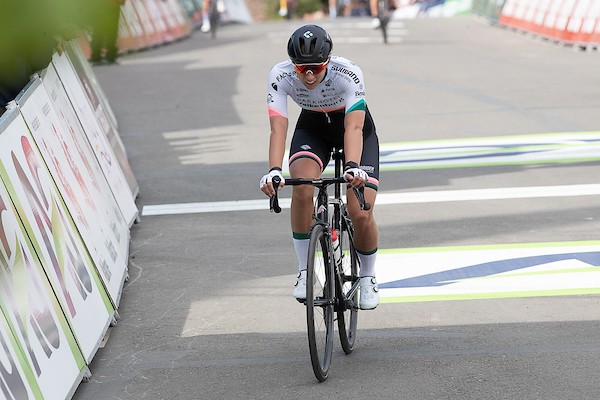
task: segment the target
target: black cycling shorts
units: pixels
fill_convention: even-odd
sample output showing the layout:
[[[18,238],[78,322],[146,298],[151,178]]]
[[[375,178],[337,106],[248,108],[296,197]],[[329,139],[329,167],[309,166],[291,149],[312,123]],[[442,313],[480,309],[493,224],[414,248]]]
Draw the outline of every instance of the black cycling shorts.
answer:
[[[309,158],[317,162],[323,172],[330,160],[332,148],[343,148],[344,126],[344,119],[345,115],[343,111],[328,113],[311,111],[303,109],[297,122],[290,146],[289,164],[300,158]],[[379,142],[371,115],[367,107],[363,132],[363,149],[359,166],[368,174],[369,178],[366,186],[377,190],[379,185]]]

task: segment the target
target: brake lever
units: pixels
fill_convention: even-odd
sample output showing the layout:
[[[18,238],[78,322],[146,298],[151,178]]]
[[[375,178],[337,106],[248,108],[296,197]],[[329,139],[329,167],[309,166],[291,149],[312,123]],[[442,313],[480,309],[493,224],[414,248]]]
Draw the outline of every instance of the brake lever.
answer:
[[[360,207],[360,209],[366,211],[370,210],[371,206],[368,202],[365,201],[364,192],[364,186],[360,187],[361,188],[352,187],[354,193],[359,203]],[[349,175],[354,176],[353,172],[348,172]]]
[[[360,188],[352,187],[352,188],[356,196],[360,206],[361,210],[367,211],[370,210],[371,206],[368,202],[366,202],[364,195],[364,186]]]
[[[281,180],[278,176],[274,176],[272,180],[272,183],[275,190],[275,194],[271,197],[270,198],[270,212],[280,213],[282,209],[279,205],[278,198],[278,190]]]

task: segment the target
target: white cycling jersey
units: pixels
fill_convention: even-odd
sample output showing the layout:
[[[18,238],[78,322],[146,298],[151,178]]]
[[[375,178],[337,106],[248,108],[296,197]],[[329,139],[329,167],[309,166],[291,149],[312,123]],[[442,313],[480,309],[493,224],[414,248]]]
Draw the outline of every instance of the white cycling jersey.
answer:
[[[346,113],[356,110],[366,110],[364,82],[362,70],[356,64],[345,58],[333,55],[327,67],[327,72],[322,82],[312,90],[307,89],[298,77],[291,61],[287,60],[276,65],[270,70],[269,77],[268,97],[267,97],[269,116],[282,116],[288,118],[287,100],[288,95],[303,109],[319,112],[345,111]]]

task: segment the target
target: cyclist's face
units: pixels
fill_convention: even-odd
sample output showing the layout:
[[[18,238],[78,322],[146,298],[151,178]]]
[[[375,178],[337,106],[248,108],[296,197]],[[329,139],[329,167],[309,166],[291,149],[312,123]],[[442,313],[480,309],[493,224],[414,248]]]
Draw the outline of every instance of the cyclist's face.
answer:
[[[324,70],[316,74],[309,70],[306,74],[297,73],[298,77],[307,89],[311,90],[315,88],[323,79],[326,73],[326,68]]]

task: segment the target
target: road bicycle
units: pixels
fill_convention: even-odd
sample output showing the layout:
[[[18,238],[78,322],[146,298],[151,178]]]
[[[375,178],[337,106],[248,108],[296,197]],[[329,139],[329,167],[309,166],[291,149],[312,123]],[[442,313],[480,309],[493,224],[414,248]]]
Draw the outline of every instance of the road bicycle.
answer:
[[[313,179],[291,178],[285,180],[285,186],[312,185],[318,189],[313,216],[314,222],[311,228],[308,254],[306,300],[300,300],[306,307],[308,338],[312,368],[317,379],[322,382],[327,379],[332,356],[334,329],[334,323],[337,319],[340,342],[345,354],[350,354],[354,348],[357,331],[359,288],[359,259],[353,244],[354,230],[342,193],[342,187],[347,184],[342,172],[343,152],[335,148],[332,153],[335,164],[335,176],[331,178],[321,178]],[[364,199],[364,190],[353,188],[362,210],[369,210],[370,206]],[[281,212],[276,191],[270,202],[270,209],[277,213]],[[328,192],[329,186],[334,186],[334,196],[330,198]],[[275,188],[279,186],[280,181],[276,176],[272,181]]]
[[[390,9],[389,0],[378,0],[378,11],[379,27],[382,32],[384,43],[387,44],[388,42],[388,33],[387,29],[390,21],[390,12],[389,14]]]

